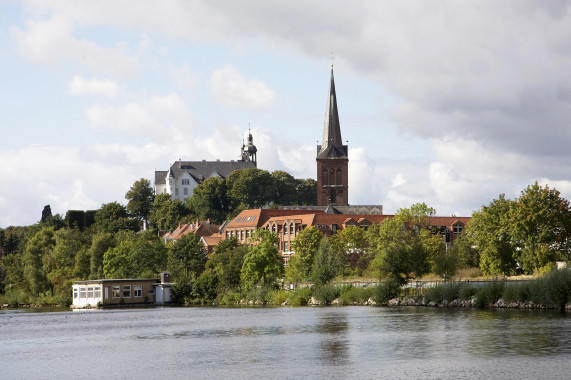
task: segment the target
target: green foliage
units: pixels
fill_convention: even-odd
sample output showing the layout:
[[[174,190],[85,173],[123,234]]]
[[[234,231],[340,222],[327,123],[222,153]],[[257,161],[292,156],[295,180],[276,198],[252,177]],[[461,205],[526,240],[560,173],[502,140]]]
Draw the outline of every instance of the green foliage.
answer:
[[[327,305],[331,304],[333,300],[337,299],[340,295],[341,289],[340,287],[333,285],[322,285],[314,287],[313,296],[323,305]]]
[[[241,272],[241,281],[245,290],[251,289],[260,281],[264,286],[273,281],[278,277],[282,276],[284,272],[283,263],[277,249],[278,240],[276,236],[269,231],[262,229],[256,231],[253,238],[253,243],[245,257]]]
[[[308,287],[297,287],[294,291],[289,293],[287,300],[289,305],[296,306],[303,306],[307,305],[311,297],[311,289]]]
[[[430,288],[425,292],[424,298],[426,303],[432,302],[439,303],[445,300],[449,302],[460,298],[460,291],[464,284],[457,282],[449,282],[449,283],[437,285],[436,287]]]
[[[245,256],[248,252],[248,247],[239,244],[235,245],[227,245],[227,249],[223,250],[219,243],[215,252],[206,263],[206,268],[213,268],[218,273],[219,279],[219,291],[224,291],[240,289],[241,279],[241,272]],[[222,241],[221,243],[229,241],[237,242],[235,238]]]
[[[248,290],[245,296],[245,300],[248,301],[256,302],[265,304],[270,302],[272,300],[272,296],[273,288],[269,286],[263,286],[261,287],[255,287]]]
[[[504,282],[494,282],[488,285],[487,285],[482,288],[475,294],[475,298],[474,305],[479,308],[484,308],[498,301],[498,300],[502,295],[504,288]]]
[[[303,205],[313,205],[317,204],[317,182],[313,179],[296,179],[296,186],[297,202],[294,204]]]
[[[340,294],[338,298],[339,304],[344,305],[362,304],[372,297],[374,287],[354,287],[350,285],[348,286],[342,286]]]
[[[292,243],[291,246],[292,251],[296,252],[296,256],[298,256],[303,264],[304,278],[308,278],[311,273],[314,257],[319,248],[323,234],[314,226],[306,228],[298,234]]]
[[[193,232],[185,235],[180,239],[173,243],[168,255],[168,267],[175,281],[180,282],[189,282],[193,276],[198,277],[204,271],[207,259],[204,247],[197,236]]]
[[[129,216],[126,207],[116,202],[112,202],[103,205],[97,212],[95,216],[95,225],[98,232],[104,232],[115,233],[121,230],[134,231],[138,231],[139,228],[137,220],[129,218]]]
[[[285,280],[289,282],[299,282],[303,281],[307,279],[306,274],[306,269],[301,258],[297,254],[290,257],[288,264],[285,268]]]
[[[373,225],[367,232],[369,243],[376,255],[369,265],[370,270],[378,273],[380,279],[388,277],[401,284],[405,284],[410,278],[419,277],[429,272],[430,267],[430,261],[445,249],[441,238],[431,234],[429,229],[430,223],[429,218],[435,211],[424,204],[416,204],[407,209],[400,209],[393,219],[387,219],[381,224]]]
[[[222,223],[226,218],[229,211],[229,203],[227,191],[226,181],[219,177],[212,177],[205,180],[194,189],[193,196],[187,199],[187,204],[190,210],[200,219],[207,219],[207,218],[216,223]]]
[[[566,269],[562,270],[555,270],[536,280],[532,285],[530,291],[531,295],[531,299],[534,303],[543,305],[549,307],[564,309],[566,304],[571,300],[571,269]]]
[[[170,194],[162,194],[155,197],[153,204],[152,210],[149,216],[149,221],[151,225],[160,230],[167,230],[176,228],[181,220],[188,212],[180,200],[172,200]]]
[[[66,223],[68,228],[77,228],[81,230],[85,229],[85,211],[81,210],[68,210],[66,214]]]
[[[316,256],[315,254],[312,270],[312,281],[317,287],[321,287],[327,284],[341,272],[343,267],[345,254],[339,246],[326,237],[321,240]]]
[[[232,292],[234,293],[229,293],[219,294],[217,301],[218,304],[223,305],[235,305],[239,303],[241,299],[241,294],[238,292]]]
[[[288,299],[288,292],[287,292],[283,290],[274,289],[269,293],[268,297],[269,299],[268,304],[280,306]]]
[[[177,282],[179,283],[174,284],[171,290],[171,302],[175,304],[182,305],[186,303],[186,299],[190,298],[192,294],[192,288],[189,284],[181,282]]]
[[[219,278],[217,272],[209,268],[208,268],[198,276],[192,286],[193,288],[193,292],[196,296],[202,303],[209,302],[215,300],[218,294],[218,286]]]
[[[231,210],[237,210],[259,208],[271,204],[274,199],[274,195],[276,191],[274,181],[270,173],[260,169],[252,168],[250,169],[237,170],[231,173],[226,179],[227,192]]]
[[[353,275],[362,276],[364,271],[368,266],[374,255],[372,255],[370,251],[366,233],[364,229],[358,226],[348,226],[336,234],[331,238],[342,248],[346,255],[348,272]]]
[[[114,248],[116,245],[115,239],[113,234],[109,233],[98,233],[94,235],[93,234],[91,247],[89,248],[88,255],[90,259],[90,270],[89,279],[100,279],[104,277],[103,270],[103,260],[105,252],[111,248]]]
[[[105,252],[103,260],[103,270],[105,278],[140,278],[157,277],[165,268],[167,264],[167,249],[159,238],[151,232],[147,231],[140,234],[132,234],[120,242],[115,248],[111,248]]]
[[[142,178],[133,184],[124,197],[128,200],[127,209],[132,216],[143,220],[147,220],[153,206],[154,198],[154,191],[149,180]]]
[[[296,179],[291,175],[284,171],[278,170],[271,173],[271,176],[274,184],[275,192],[273,199],[272,198],[273,203],[280,205],[295,205],[297,201],[296,184]]]
[[[514,258],[515,246],[511,231],[510,212],[513,202],[509,200],[502,194],[499,198],[492,201],[488,207],[483,207],[481,211],[474,213],[470,222],[464,232],[467,238],[477,246],[480,254],[480,267],[485,275],[494,275],[509,274],[514,272],[516,263]]]
[[[400,292],[400,287],[399,283],[394,280],[389,279],[389,280],[382,283],[373,288],[371,292],[371,298],[377,305],[381,305],[385,304],[390,300],[399,296]]]
[[[448,254],[442,253],[437,255],[433,258],[432,273],[433,273],[445,279],[449,279],[454,276],[457,270],[459,261],[458,257],[452,252]]]
[[[531,300],[530,283],[528,282],[519,283],[507,284],[504,288],[502,295],[503,300],[508,303],[513,302],[525,302]]]
[[[472,243],[469,238],[468,234],[464,233],[454,240],[454,244],[451,249],[450,253],[458,259],[458,269],[469,268],[474,267],[478,267],[480,263],[480,255],[478,249],[474,247]]]
[[[22,258],[23,266],[23,274],[30,290],[33,295],[37,295],[47,290],[52,290],[52,287],[48,280],[47,275],[50,269],[49,256],[55,245],[55,233],[53,227],[44,227],[33,236],[26,244]]]

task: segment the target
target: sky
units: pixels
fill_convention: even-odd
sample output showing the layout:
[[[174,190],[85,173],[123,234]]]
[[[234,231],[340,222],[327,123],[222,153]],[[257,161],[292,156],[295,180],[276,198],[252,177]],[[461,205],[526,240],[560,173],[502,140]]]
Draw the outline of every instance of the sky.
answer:
[[[316,145],[321,143],[331,68],[333,63],[342,136],[349,146],[349,204],[382,204],[387,215],[421,201],[435,208],[438,215],[468,216],[502,194],[513,200],[534,181],[558,190],[569,200],[571,192],[571,2],[555,0],[385,1],[289,1],[109,0],[85,1],[41,0],[0,1],[0,227],[36,224],[45,205],[64,216],[68,209],[97,209],[114,200],[126,205],[125,193],[141,177],[154,181],[154,170],[166,170],[175,160],[238,160],[242,143],[250,127],[258,150],[258,168],[270,171],[285,170],[297,178],[316,178]]]

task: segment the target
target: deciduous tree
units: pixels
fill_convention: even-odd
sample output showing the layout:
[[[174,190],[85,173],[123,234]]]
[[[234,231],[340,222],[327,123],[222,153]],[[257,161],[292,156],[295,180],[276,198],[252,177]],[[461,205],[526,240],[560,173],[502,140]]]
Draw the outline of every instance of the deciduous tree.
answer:
[[[248,253],[244,259],[241,274],[241,281],[245,290],[249,290],[261,281],[262,285],[267,285],[268,281],[272,281],[276,278],[283,275],[283,264],[277,248],[278,238],[269,231],[262,229],[255,232],[253,239],[253,244],[250,248]]]

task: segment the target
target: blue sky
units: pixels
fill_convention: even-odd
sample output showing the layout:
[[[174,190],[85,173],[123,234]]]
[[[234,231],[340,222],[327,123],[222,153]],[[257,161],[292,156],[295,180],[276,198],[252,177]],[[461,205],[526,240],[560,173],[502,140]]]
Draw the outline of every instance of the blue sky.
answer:
[[[571,194],[570,168],[571,66],[571,9],[568,1],[472,1],[468,3],[449,1],[378,2],[298,1],[137,1],[70,2],[61,0],[0,1],[0,176],[0,227],[37,223],[44,205],[50,204],[54,213],[64,213],[69,209],[95,209],[112,200],[125,203],[124,194],[140,177],[153,180],[154,170],[165,170],[174,160],[237,159],[243,137],[250,124],[259,153],[259,167],[268,170],[287,170],[296,177],[315,178],[315,147],[322,134],[332,53],[342,133],[350,148],[349,200],[351,204],[382,204],[387,214],[420,201],[435,207],[439,215],[468,215],[504,192],[510,199],[536,180],[558,189],[567,199]]]

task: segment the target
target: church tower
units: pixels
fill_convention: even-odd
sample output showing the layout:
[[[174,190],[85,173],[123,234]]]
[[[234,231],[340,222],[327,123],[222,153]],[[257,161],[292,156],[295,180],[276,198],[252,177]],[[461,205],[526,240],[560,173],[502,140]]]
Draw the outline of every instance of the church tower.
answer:
[[[317,201],[319,206],[335,205],[340,206],[348,206],[348,145],[343,145],[341,135],[334,81],[333,70],[332,66],[328,101],[325,119],[322,145],[317,145]]]

